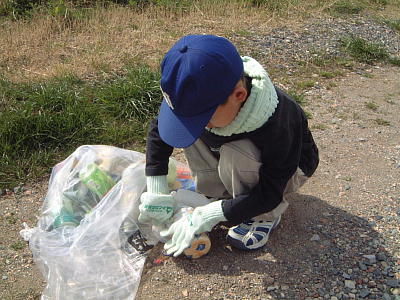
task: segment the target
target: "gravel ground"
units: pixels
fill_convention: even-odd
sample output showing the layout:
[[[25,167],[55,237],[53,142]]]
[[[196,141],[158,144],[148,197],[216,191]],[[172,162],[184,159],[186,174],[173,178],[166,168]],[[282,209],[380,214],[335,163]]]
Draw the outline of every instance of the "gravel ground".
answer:
[[[310,124],[320,151],[321,163],[316,173],[298,194],[293,194],[289,200],[291,205],[265,248],[254,252],[243,252],[230,248],[224,238],[229,227],[219,225],[210,235],[213,245],[209,254],[198,260],[189,260],[184,258],[170,259],[161,264],[153,263],[162,248],[157,246],[149,255],[138,292],[137,299],[292,299],[371,299],[400,300],[400,191],[400,91],[399,68],[382,65],[370,66],[358,65],[354,71],[347,71],[342,77],[326,80],[313,75],[318,84],[306,91],[307,110],[313,114]],[[23,221],[34,227],[47,186],[46,180],[21,190],[11,191],[0,197],[0,299],[38,299],[45,283],[33,264],[29,249],[18,235]],[[308,59],[312,51],[327,51],[339,56],[338,38],[349,33],[357,34],[371,41],[382,41],[393,55],[399,52],[400,36],[385,26],[357,16],[350,21],[341,19],[314,19],[298,28],[278,28],[268,35],[262,35],[258,32],[240,39],[258,50],[264,50],[263,63],[276,62],[289,69],[293,60]]]

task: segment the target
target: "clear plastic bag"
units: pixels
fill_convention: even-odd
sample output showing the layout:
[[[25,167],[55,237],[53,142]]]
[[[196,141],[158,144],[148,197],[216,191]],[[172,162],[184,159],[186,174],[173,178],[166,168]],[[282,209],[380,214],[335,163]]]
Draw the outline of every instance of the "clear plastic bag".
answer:
[[[95,145],[86,145],[78,148],[67,158],[53,168],[37,227],[33,228],[26,227],[20,233],[23,238],[28,241],[35,261],[47,283],[42,295],[41,300],[74,300],[78,299],[115,300],[134,299],[139,285],[147,251],[159,241],[165,242],[159,234],[160,228],[145,224],[138,223],[140,195],[146,190],[145,163],[145,154],[109,146]],[[168,180],[171,190],[178,190],[174,195],[176,202],[175,219],[180,217],[185,208],[208,204],[210,200],[204,196],[193,192],[195,185],[188,166],[175,160],[170,159]]]
[[[108,146],[98,146],[81,146],[66,159],[54,167],[50,178],[48,192],[44,201],[38,225],[33,229],[26,229],[20,234],[28,240],[35,261],[47,282],[41,299],[97,299],[134,299],[140,280],[141,274],[146,257],[145,252],[159,240],[149,226],[137,224],[139,198],[146,187],[145,170],[145,155],[140,153]]]

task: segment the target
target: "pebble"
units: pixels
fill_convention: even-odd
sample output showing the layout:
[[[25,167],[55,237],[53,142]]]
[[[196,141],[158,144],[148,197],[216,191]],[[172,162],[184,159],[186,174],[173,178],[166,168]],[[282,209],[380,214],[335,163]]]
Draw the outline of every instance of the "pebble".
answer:
[[[277,286],[268,286],[267,288],[267,292],[273,291],[277,289]]]
[[[223,266],[223,271],[227,271],[229,267],[226,265]]]
[[[2,278],[2,280],[7,280],[8,278],[8,276],[7,275],[3,275]]]
[[[351,279],[351,276],[349,274],[345,273],[344,274],[343,272],[342,277],[346,279]]]
[[[379,261],[386,261],[387,258],[386,258],[385,254],[381,253],[379,253],[376,255],[376,259]]]
[[[359,268],[364,271],[367,270],[367,267],[364,263],[360,262],[359,263]]]
[[[376,226],[376,222],[372,221],[370,222],[368,222],[367,226],[371,227],[375,227]]]
[[[396,288],[396,287],[400,287],[399,282],[399,280],[397,279],[391,279],[387,280],[386,284],[391,287]]]
[[[359,296],[362,298],[364,298],[371,294],[371,293],[368,289],[364,289],[360,291]]]
[[[311,238],[310,240],[313,241],[320,241],[320,236],[318,234],[314,234]]]
[[[376,256],[374,255],[363,255],[363,257],[368,259],[368,263],[371,264],[376,264]]]
[[[391,298],[389,294],[385,293],[383,295],[383,300],[391,300]]]
[[[345,287],[351,289],[355,289],[355,282],[350,280],[345,280]]]

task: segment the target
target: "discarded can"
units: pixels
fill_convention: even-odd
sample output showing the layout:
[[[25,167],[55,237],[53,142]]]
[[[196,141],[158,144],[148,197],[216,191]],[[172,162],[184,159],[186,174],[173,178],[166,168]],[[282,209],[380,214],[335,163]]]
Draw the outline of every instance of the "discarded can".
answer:
[[[89,190],[97,195],[101,198],[115,185],[115,181],[105,172],[100,169],[97,164],[91,163],[86,166],[80,171],[79,176],[80,180],[87,186]]]

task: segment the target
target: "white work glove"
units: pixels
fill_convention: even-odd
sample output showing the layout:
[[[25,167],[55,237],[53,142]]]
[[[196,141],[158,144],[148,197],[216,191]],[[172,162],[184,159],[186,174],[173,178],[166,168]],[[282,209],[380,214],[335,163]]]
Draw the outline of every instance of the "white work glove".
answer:
[[[160,232],[161,237],[171,237],[164,246],[168,256],[172,254],[175,258],[191,245],[196,234],[200,234],[204,232],[209,231],[217,224],[222,221],[226,221],[222,208],[222,200],[219,200],[206,205],[195,208],[193,212],[185,215],[175,222],[166,230]]]
[[[142,194],[140,198],[141,203],[139,207],[140,214],[138,220],[140,223],[144,223],[153,224],[159,226],[165,223],[173,216],[175,205],[175,200],[169,191],[166,176],[148,176],[147,179],[147,191]]]

